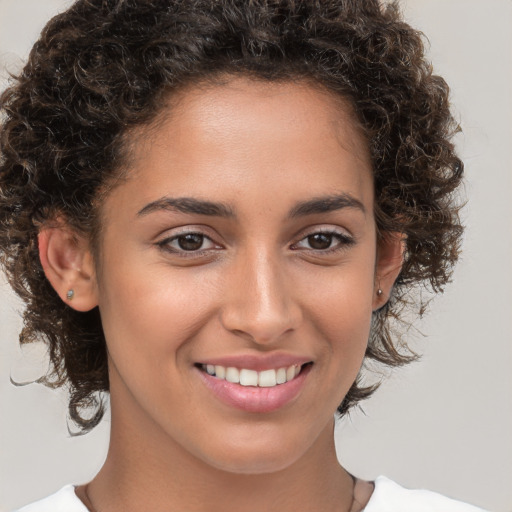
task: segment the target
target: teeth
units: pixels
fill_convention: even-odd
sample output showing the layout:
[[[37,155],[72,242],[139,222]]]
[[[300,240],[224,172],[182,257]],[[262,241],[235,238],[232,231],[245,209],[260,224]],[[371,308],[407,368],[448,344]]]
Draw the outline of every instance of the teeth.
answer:
[[[226,370],[225,376],[225,380],[229,382],[235,383],[239,383],[240,382],[239,373],[240,373],[238,369],[233,367],[228,367]]]
[[[251,370],[246,369],[242,369],[241,371],[240,369],[240,379],[239,383],[244,386],[257,386],[258,384],[258,372]]]
[[[281,368],[277,370],[276,375],[276,383],[279,384],[285,383],[287,379],[286,374],[286,368]]]
[[[202,365],[202,369],[207,373],[218,378],[232,383],[236,383],[245,386],[273,387],[280,384],[283,384],[292,380],[300,373],[301,365],[294,365],[277,369],[270,369],[259,372],[248,369],[240,369],[233,367],[226,367],[219,365],[209,365]]]
[[[216,376],[221,379],[225,379],[226,375],[226,371],[225,367],[219,365],[215,365],[215,376]]]
[[[258,381],[258,385],[261,387],[272,387],[276,385],[277,383],[276,375],[276,371],[272,369],[271,370],[267,370],[260,372],[259,371]]]

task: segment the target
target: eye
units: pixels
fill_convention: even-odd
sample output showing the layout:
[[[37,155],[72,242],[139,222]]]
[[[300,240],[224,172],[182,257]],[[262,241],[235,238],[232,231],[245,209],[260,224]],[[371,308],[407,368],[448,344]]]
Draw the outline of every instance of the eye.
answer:
[[[322,233],[317,233],[306,237],[307,242],[311,248],[318,250],[325,250],[330,248],[334,238],[332,234]]]
[[[173,240],[177,245],[180,249],[187,251],[195,251],[200,250],[205,242],[205,238],[203,235],[195,233],[190,233],[188,234],[181,235],[174,240]]]
[[[175,253],[189,252],[188,253],[207,251],[205,250],[220,248],[208,237],[202,233],[186,232],[160,241],[157,245],[166,250]]]
[[[308,235],[293,246],[294,249],[298,248],[308,250],[329,252],[339,250],[354,244],[354,240],[349,235],[342,233],[330,231],[319,231]]]

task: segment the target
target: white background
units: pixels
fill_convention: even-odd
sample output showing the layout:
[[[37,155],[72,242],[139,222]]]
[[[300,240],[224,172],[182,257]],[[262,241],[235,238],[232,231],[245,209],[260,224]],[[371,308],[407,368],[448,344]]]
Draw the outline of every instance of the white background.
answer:
[[[408,22],[427,33],[430,43],[430,54],[437,72],[446,78],[452,89],[452,102],[465,134],[458,137],[458,147],[466,165],[468,206],[462,212],[467,227],[462,260],[446,293],[434,301],[427,319],[417,326],[425,335],[414,344],[424,355],[421,362],[395,372],[378,393],[364,405],[365,414],[357,411],[338,425],[337,436],[340,460],[355,474],[369,479],[383,473],[406,486],[429,488],[498,512],[512,511],[512,155],[512,0],[409,0],[401,2]],[[108,419],[93,432],[83,437],[70,437],[66,426],[66,395],[36,384],[15,388],[9,380],[32,380],[42,374],[35,347],[23,355],[17,345],[20,305],[4,284],[0,284],[0,512],[44,496],[66,483],[81,483],[92,477],[101,465],[108,440]],[[0,0],[0,77],[6,78],[6,69],[17,71],[46,20],[70,4],[69,0]]]

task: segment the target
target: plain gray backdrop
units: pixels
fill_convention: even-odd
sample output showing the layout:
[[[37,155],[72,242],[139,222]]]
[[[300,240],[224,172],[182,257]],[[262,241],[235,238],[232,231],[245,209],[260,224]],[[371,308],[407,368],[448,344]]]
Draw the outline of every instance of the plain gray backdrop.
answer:
[[[374,397],[364,404],[364,412],[356,411],[338,424],[336,433],[340,459],[351,472],[366,479],[383,473],[406,486],[429,488],[497,512],[512,511],[512,160],[512,0],[406,0],[401,3],[407,20],[428,35],[430,55],[437,73],[443,75],[452,88],[452,103],[464,130],[456,141],[466,166],[466,196],[469,202],[462,212],[466,229],[462,259],[445,294],[433,302],[426,319],[416,325],[420,332],[413,346],[424,355],[421,361],[405,369],[395,370]],[[35,384],[16,388],[9,381],[35,380],[45,370],[37,346],[21,351],[17,345],[21,306],[0,277],[0,512],[5,511],[51,493],[67,483],[81,483],[91,478],[102,464],[108,441],[108,418],[93,432],[80,438],[68,434],[66,394]],[[18,71],[47,19],[72,3],[68,0],[0,0],[0,89],[5,88],[7,71]]]

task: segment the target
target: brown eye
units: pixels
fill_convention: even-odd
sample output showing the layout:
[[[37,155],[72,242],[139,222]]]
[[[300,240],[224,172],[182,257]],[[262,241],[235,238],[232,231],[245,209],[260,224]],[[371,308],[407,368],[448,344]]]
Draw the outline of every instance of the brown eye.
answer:
[[[188,234],[182,235],[176,238],[177,243],[180,249],[187,251],[196,251],[202,248],[204,241],[204,236],[200,234],[194,233],[190,233]]]
[[[222,246],[217,245],[210,237],[200,232],[192,232],[184,232],[157,242],[156,245],[165,251],[181,257],[201,257],[214,250],[218,250],[222,249]]]
[[[333,240],[333,235],[326,233],[314,233],[316,234],[308,235],[307,240],[309,245],[312,249],[321,250],[325,250],[330,248]]]
[[[347,234],[335,231],[317,231],[308,235],[292,246],[294,250],[300,249],[318,252],[318,254],[330,254],[339,250],[342,250],[347,248],[355,243],[354,238]]]

